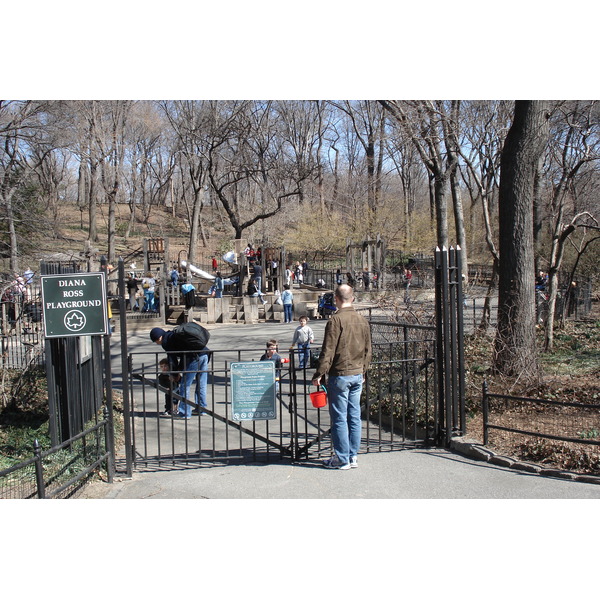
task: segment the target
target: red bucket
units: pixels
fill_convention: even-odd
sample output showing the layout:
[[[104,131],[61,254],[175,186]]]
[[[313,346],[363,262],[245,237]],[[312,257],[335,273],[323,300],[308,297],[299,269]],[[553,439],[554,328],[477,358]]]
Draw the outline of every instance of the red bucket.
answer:
[[[327,402],[327,396],[326,391],[318,391],[310,393],[310,398],[312,403],[315,408],[321,408],[326,406]]]

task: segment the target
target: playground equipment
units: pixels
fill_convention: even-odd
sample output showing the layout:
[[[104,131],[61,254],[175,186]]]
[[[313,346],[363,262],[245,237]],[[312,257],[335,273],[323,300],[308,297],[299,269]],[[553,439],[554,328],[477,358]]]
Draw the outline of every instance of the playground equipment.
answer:
[[[348,240],[346,246],[346,267],[348,271],[354,275],[358,272],[362,273],[365,269],[370,273],[378,273],[378,287],[384,290],[384,279],[386,247],[385,241],[378,234],[375,240],[368,238],[360,243],[356,244],[352,243]]]
[[[195,275],[203,279],[211,281],[215,281],[215,276],[191,264],[184,260],[180,260],[180,264],[184,269],[188,270]]]

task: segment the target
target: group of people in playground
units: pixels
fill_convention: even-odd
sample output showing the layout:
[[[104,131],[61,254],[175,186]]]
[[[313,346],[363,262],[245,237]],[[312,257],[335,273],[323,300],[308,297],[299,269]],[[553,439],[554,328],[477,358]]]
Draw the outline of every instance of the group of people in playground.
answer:
[[[149,271],[140,279],[136,278],[135,272],[129,272],[127,276],[126,283],[127,294],[126,307],[128,310],[144,312],[159,312],[159,304],[157,278]]]
[[[326,387],[331,425],[332,457],[323,462],[326,468],[345,470],[357,467],[361,436],[360,400],[364,379],[371,360],[371,340],[369,324],[353,307],[354,297],[353,288],[343,283],[336,288],[334,295],[337,310],[327,322],[316,369],[311,379],[313,385],[318,388],[326,382]],[[186,352],[182,347],[180,334],[174,330],[170,331],[157,327],[150,330],[150,339],[168,353],[166,358],[160,361],[159,385],[166,389],[164,414],[186,419],[191,418],[193,414],[201,415],[207,412],[206,391],[210,350],[207,345],[196,345],[194,351]],[[306,316],[301,316],[294,332],[290,349],[298,358],[297,368],[305,370],[310,367],[310,346],[315,342],[314,333]],[[278,374],[286,360],[278,354],[278,340],[272,339],[266,343],[266,350],[259,360],[269,360],[274,362]],[[191,396],[191,386],[196,381],[193,403]],[[187,401],[176,401],[178,397]]]

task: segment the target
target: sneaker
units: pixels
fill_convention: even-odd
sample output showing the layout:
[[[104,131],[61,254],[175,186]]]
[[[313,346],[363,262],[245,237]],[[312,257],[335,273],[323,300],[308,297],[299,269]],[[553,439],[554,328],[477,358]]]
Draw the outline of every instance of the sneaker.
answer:
[[[358,466],[357,462],[357,458],[356,456],[352,456],[351,458],[350,456],[350,467],[353,468],[357,468]]]
[[[323,462],[323,467],[330,469],[334,469],[347,470],[351,468],[350,463],[343,464],[335,456]]]

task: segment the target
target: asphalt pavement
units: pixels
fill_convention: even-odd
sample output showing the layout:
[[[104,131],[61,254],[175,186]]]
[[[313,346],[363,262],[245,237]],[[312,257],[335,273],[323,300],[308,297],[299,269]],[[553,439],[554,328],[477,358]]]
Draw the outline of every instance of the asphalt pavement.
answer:
[[[113,484],[99,483],[91,485],[84,497],[115,499],[424,499],[600,499],[600,485],[566,480],[517,471],[468,458],[444,449],[410,450],[374,452],[359,455],[359,468],[344,471],[326,469],[318,462],[289,462],[235,464],[222,466],[188,467],[134,473],[131,479],[117,477]]]

